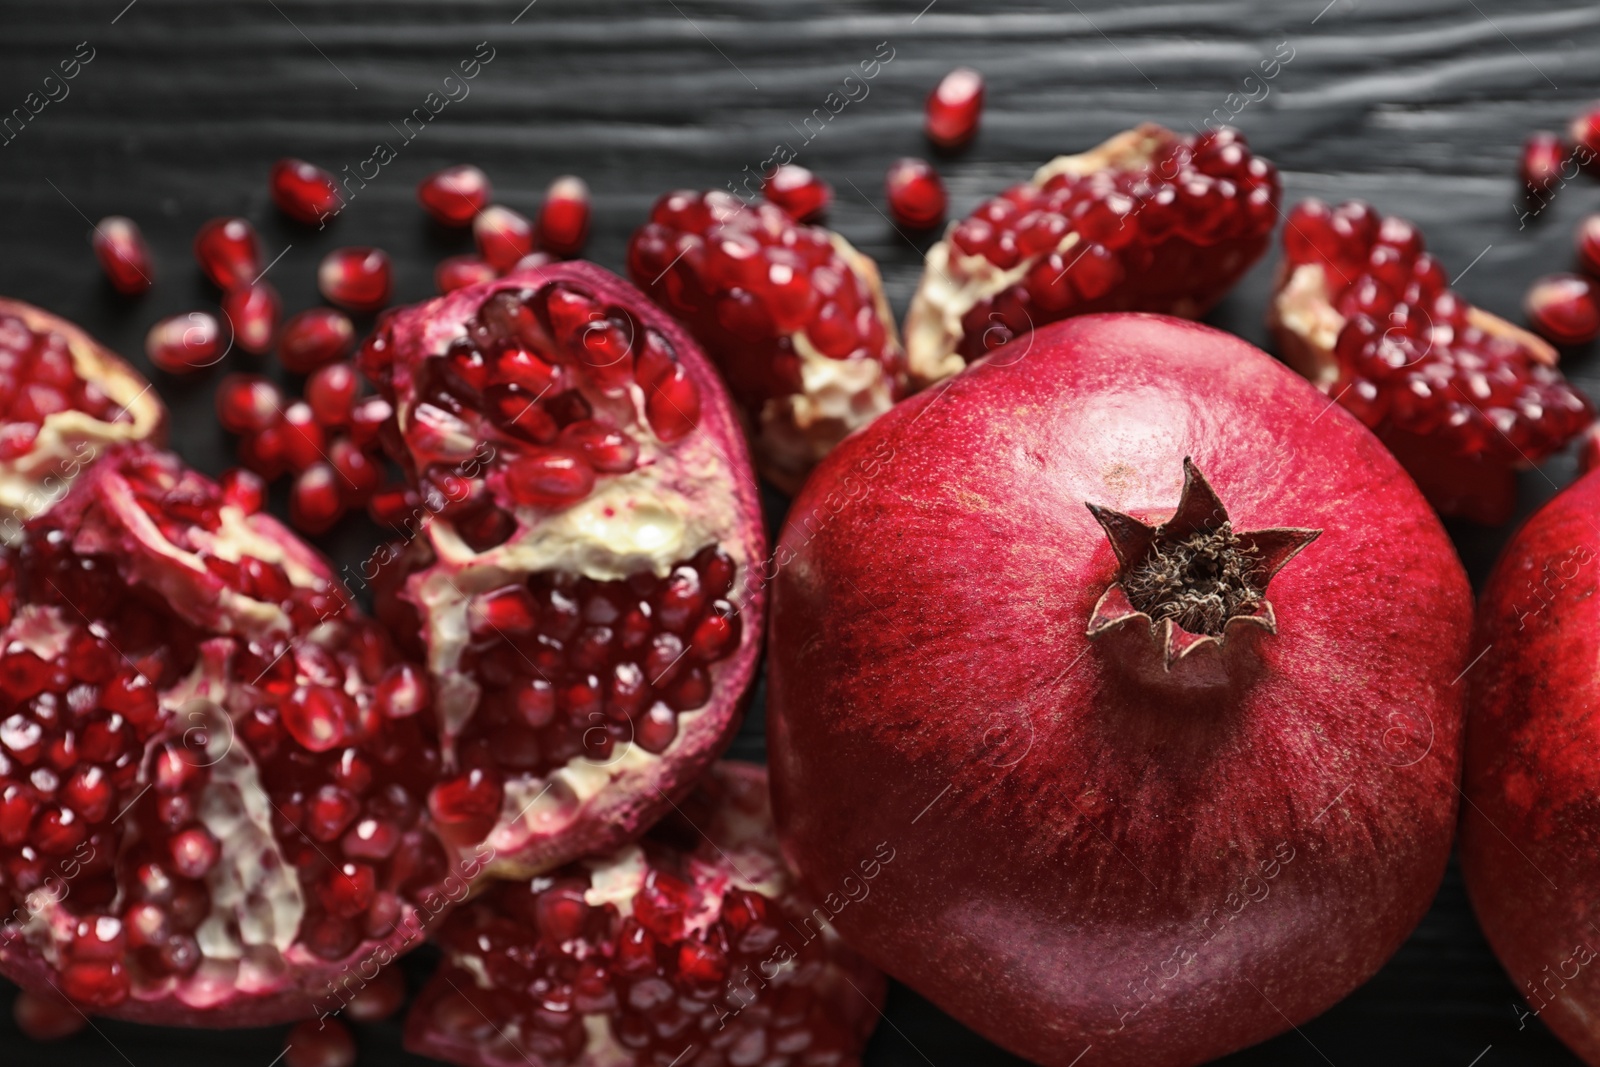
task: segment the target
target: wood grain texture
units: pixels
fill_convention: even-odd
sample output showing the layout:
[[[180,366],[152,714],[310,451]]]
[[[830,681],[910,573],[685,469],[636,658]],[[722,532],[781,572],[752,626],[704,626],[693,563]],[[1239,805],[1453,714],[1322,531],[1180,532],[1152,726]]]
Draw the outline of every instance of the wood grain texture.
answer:
[[[1127,0],[748,3],[677,0],[510,0],[452,3],[261,0],[234,4],[101,1],[0,6],[0,116],[13,109],[85,40],[95,55],[58,99],[0,148],[0,291],[69,316],[143,366],[142,334],[157,317],[214,304],[187,251],[197,225],[214,214],[246,214],[260,225],[288,309],[312,305],[315,262],[336,245],[378,243],[395,256],[399,299],[430,296],[432,263],[469,242],[428,226],[412,201],[416,180],[446,163],[473,161],[490,171],[501,201],[528,212],[554,175],[582,173],[596,195],[591,258],[620,269],[627,237],[662,190],[736,183],[784,141],[838,190],[831,223],[882,265],[893,303],[902,313],[919,274],[922,242],[897,233],[882,215],[881,175],[895,156],[927,153],[919,131],[922,100],[936,79],[956,64],[976,65],[989,79],[989,102],[980,136],[966,153],[939,162],[959,214],[1059,151],[1077,150],[1148,118],[1187,130],[1257,86],[1243,81],[1285,41],[1294,57],[1235,121],[1284,174],[1287,197],[1363,198],[1421,224],[1472,300],[1511,318],[1530,279],[1568,266],[1573,223],[1600,205],[1600,185],[1578,182],[1537,218],[1523,221],[1513,172],[1520,142],[1533,128],[1556,128],[1600,90],[1600,6],[1501,0],[1241,0],[1156,4]],[[1515,994],[1478,935],[1454,871],[1432,911],[1398,956],[1368,985],[1317,1021],[1223,1062],[1234,1065],[1557,1064],[1576,1062],[1534,1021],[1519,1029]],[[277,1033],[180,1033],[107,1022],[56,1047],[32,1046],[13,1031],[8,1014],[0,1024],[0,1062],[27,1067],[91,1064],[267,1063],[279,1052]],[[265,172],[286,153],[354,172],[382,141],[398,152],[324,233],[283,223],[269,207]],[[951,1067],[1014,1063],[903,989],[895,990],[867,1063]],[[139,219],[157,255],[158,287],[141,301],[120,301],[101,283],[87,243],[88,221],[115,212]],[[175,412],[175,447],[204,470],[221,471],[232,450],[209,412],[215,378],[156,379]],[[410,142],[395,129],[484,40],[495,58]],[[1261,344],[1271,261],[1254,270],[1210,320]],[[806,140],[803,123],[883,41],[894,53],[868,89]],[[1475,581],[1480,581],[1508,531],[1451,528]],[[1571,458],[1559,457],[1521,479],[1523,515],[1572,478]],[[362,1064],[410,1064],[390,1023],[361,1029]],[[334,555],[357,560],[377,531],[354,522],[323,541]],[[1591,396],[1600,396],[1600,366],[1576,352],[1568,368]],[[759,703],[734,753],[758,758],[764,746]],[[428,961],[407,962],[414,980]]]

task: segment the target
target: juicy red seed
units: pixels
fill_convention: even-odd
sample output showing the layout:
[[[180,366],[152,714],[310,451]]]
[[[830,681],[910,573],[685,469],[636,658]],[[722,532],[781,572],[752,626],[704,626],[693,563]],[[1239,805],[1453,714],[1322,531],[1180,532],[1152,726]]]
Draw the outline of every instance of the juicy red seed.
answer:
[[[492,192],[488,177],[478,168],[469,164],[450,167],[430,175],[419,184],[417,191],[419,203],[435,220],[447,226],[466,227],[489,204]]]
[[[459,255],[446,258],[436,266],[434,275],[436,287],[440,295],[465,287],[492,281],[500,274],[488,262],[476,255]]]
[[[316,462],[305,468],[296,478],[291,486],[289,503],[291,520],[298,529],[310,534],[319,534],[331,528],[343,514],[344,508],[339,475],[330,463]]]
[[[341,427],[350,421],[353,405],[360,386],[359,374],[352,362],[338,362],[321,367],[307,379],[304,395],[318,423],[326,428]]]
[[[499,814],[503,792],[499,780],[484,770],[474,769],[466,773],[440,782],[429,792],[428,805],[435,818],[446,824],[470,824],[492,819]]]
[[[674,364],[670,371],[650,384],[647,391],[646,406],[647,419],[657,437],[668,443],[681,439],[697,426],[700,410],[698,390],[681,365]]]
[[[528,506],[551,508],[566,507],[589,495],[594,486],[594,471],[582,454],[571,449],[551,448],[533,448],[509,462],[505,470],[505,483],[510,496],[516,503]]]
[[[70,999],[89,1008],[111,1008],[126,999],[129,991],[129,980],[125,969],[119,961],[74,961],[63,966],[60,971],[59,989]]]
[[[39,433],[39,426],[29,423],[16,422],[0,425],[0,461],[9,461],[17,459],[31,451]]]
[[[146,337],[145,351],[152,364],[162,370],[176,374],[190,373],[213,365],[224,355],[219,324],[213,316],[203,311],[167,317],[152,326]]]
[[[78,1032],[88,1025],[87,1016],[57,995],[20,991],[13,1003],[13,1016],[19,1030],[33,1041],[49,1041],[62,1039]]]
[[[468,613],[469,628],[476,637],[531,633],[538,623],[538,608],[527,589],[519,585],[512,585],[475,596],[469,604]]]
[[[1592,162],[1600,155],[1600,106],[1595,106],[1573,118],[1569,128],[1569,137],[1572,143],[1588,151],[1585,163]]]
[[[202,226],[195,239],[195,255],[204,272],[216,286],[225,290],[252,283],[261,274],[263,263],[260,241],[253,226],[244,218],[232,217],[212,219]]]
[[[343,209],[344,201],[334,176],[325,170],[303,160],[286,157],[274,164],[269,175],[269,187],[274,204],[288,216],[300,222],[310,224],[323,224]]]
[[[1579,266],[1588,276],[1600,278],[1600,215],[1589,215],[1581,222],[1577,230],[1576,241]]]
[[[903,158],[892,164],[886,175],[886,190],[891,216],[902,225],[919,229],[932,227],[944,218],[947,206],[947,200],[942,180],[926,161],[913,158]]]
[[[352,1067],[356,1061],[356,1044],[348,1028],[336,1019],[307,1020],[296,1025],[288,1034],[282,1059],[285,1067]]]
[[[153,283],[154,270],[149,250],[141,231],[134,221],[122,216],[107,216],[96,225],[92,241],[94,251],[107,278],[114,289],[125,295],[139,295],[148,290]]]
[[[298,313],[285,323],[279,340],[278,355],[285,368],[296,373],[307,374],[348,354],[355,341],[355,328],[349,317],[341,311],[327,308],[315,308]]]
[[[537,240],[540,247],[554,255],[567,258],[575,256],[581,251],[588,237],[590,218],[590,196],[588,188],[581,178],[569,175],[556,178],[550,186],[538,217]]]
[[[266,494],[266,484],[260,476],[248,470],[237,468],[231,468],[223,473],[218,480],[223,502],[239,508],[246,514],[255,514],[265,506]]]
[[[393,719],[408,718],[427,708],[430,698],[430,684],[425,674],[409,663],[400,663],[392,666],[379,681],[374,694],[375,705],[384,716]]]
[[[322,427],[317,421],[309,404],[303,401],[295,401],[284,409],[282,427],[283,455],[293,469],[301,471],[326,458],[326,436]]]
[[[381,479],[381,473],[376,462],[350,439],[341,437],[329,446],[328,458],[338,475],[338,485],[342,501],[347,506],[352,508],[364,506],[378,489]]]
[[[1534,282],[1525,296],[1525,312],[1534,330],[1554,343],[1562,345],[1584,345],[1600,336],[1600,296],[1594,282],[1582,276],[1570,274],[1558,274],[1543,277]]]
[[[763,182],[763,193],[767,200],[782,208],[791,218],[801,222],[810,222],[823,215],[832,199],[832,188],[807,168],[794,164],[786,164],[776,168]]]
[[[357,445],[365,448],[377,442],[378,435],[383,426],[393,419],[393,406],[383,397],[374,395],[361,398],[351,408],[349,427],[351,438]]]
[[[560,443],[581,450],[595,470],[607,473],[624,473],[634,469],[638,454],[638,446],[632,439],[620,431],[591,420],[585,420],[571,424],[560,432]]]
[[[1569,156],[1568,148],[1556,134],[1540,131],[1531,135],[1524,145],[1520,160],[1520,176],[1527,192],[1536,195],[1548,192],[1560,182],[1562,170]]]
[[[196,827],[180,832],[169,841],[168,849],[173,869],[186,878],[195,879],[204,878],[218,860],[220,853],[219,845],[215,838],[206,830]]]
[[[500,205],[491,205],[476,215],[472,223],[474,237],[480,256],[496,270],[502,272],[509,272],[522,257],[533,251],[535,240],[534,226],[526,217],[511,209]]]
[[[392,268],[388,254],[381,249],[359,246],[337,249],[327,254],[319,265],[317,277],[319,292],[332,303],[347,310],[359,312],[377,311],[389,303],[392,287]]]
[[[972,137],[977,128],[984,100],[984,82],[981,74],[971,68],[961,67],[951,71],[938,84],[928,98],[926,105],[925,130],[930,140],[940,148],[949,149],[959,147]]]
[[[225,319],[230,325],[235,344],[243,351],[260,356],[270,351],[281,311],[281,301],[277,292],[269,283],[263,281],[230,289],[222,298],[221,307]]]

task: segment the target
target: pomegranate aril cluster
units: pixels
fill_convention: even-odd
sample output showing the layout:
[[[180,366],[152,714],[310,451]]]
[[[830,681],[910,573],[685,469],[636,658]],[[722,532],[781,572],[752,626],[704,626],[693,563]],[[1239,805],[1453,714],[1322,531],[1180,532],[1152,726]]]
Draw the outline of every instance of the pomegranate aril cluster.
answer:
[[[16,459],[31,451],[45,418],[65,411],[80,411],[102,422],[131,422],[128,412],[105,395],[98,384],[78,376],[67,337],[53,331],[34,332],[20,317],[0,313],[0,413],[0,463]]]
[[[1587,400],[1521,338],[1488,332],[1473,322],[1472,306],[1450,288],[1444,266],[1424,250],[1421,232],[1406,220],[1382,216],[1366,204],[1354,201],[1335,208],[1310,199],[1292,209],[1283,240],[1290,265],[1321,264],[1329,299],[1344,320],[1335,348],[1341,378],[1333,390],[1342,404],[1373,428],[1389,427],[1442,440],[1460,457],[1497,456],[1509,462],[1538,461],[1562,446],[1594,418]]]

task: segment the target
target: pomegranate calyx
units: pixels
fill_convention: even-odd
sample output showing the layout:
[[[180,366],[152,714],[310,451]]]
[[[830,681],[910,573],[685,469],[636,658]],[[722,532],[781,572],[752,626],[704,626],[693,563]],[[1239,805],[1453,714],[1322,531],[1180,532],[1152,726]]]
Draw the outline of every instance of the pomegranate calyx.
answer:
[[[1291,559],[1321,534],[1321,529],[1271,528],[1252,531],[1236,531],[1224,504],[1189,457],[1184,458],[1185,481],[1176,511],[1157,526],[1091,502],[1086,505],[1107,534],[1119,565],[1118,577],[1095,604],[1086,631],[1091,640],[1134,620],[1142,620],[1161,652],[1164,672],[1202,648],[1215,645],[1219,651],[1238,626],[1251,627],[1276,634],[1276,616],[1264,593],[1273,576]]]

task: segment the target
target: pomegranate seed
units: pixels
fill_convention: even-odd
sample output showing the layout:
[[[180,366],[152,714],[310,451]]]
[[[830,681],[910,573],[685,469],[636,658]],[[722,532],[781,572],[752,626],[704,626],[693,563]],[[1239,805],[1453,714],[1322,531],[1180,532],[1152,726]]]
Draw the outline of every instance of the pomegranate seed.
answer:
[[[511,272],[515,272],[547,266],[557,261],[554,256],[542,251],[533,251],[522,257],[514,265]]]
[[[831,202],[833,193],[831,187],[807,168],[794,164],[786,164],[775,169],[763,182],[763,194],[767,200],[777,205],[796,221],[809,222],[822,216]]]
[[[340,311],[327,308],[313,308],[292,316],[284,326],[279,339],[278,356],[285,368],[295,373],[308,374],[347,355],[354,345],[355,329],[349,317]]]
[[[360,1022],[374,1022],[393,1016],[404,1003],[406,996],[406,985],[402,974],[398,967],[391,966],[378,972],[375,978],[355,993],[346,1006],[346,1012],[352,1020]]]
[[[1548,192],[1559,182],[1561,171],[1569,157],[1568,149],[1559,137],[1551,133],[1540,131],[1530,136],[1524,145],[1520,162],[1520,175],[1527,192],[1532,195],[1541,195]]]
[[[434,276],[437,290],[441,295],[461,288],[494,280],[499,275],[494,267],[477,255],[459,255],[446,258],[436,266]]]
[[[1543,277],[1535,281],[1525,296],[1524,307],[1531,326],[1542,336],[1559,345],[1572,346],[1588,344],[1600,335],[1600,300],[1594,282],[1579,275],[1557,274]]]
[[[1569,128],[1569,139],[1574,146],[1583,151],[1576,153],[1583,164],[1590,165],[1600,160],[1600,105],[1596,105],[1574,118]]]
[[[535,240],[534,228],[527,218],[512,209],[499,205],[491,205],[478,214],[472,224],[475,241],[481,257],[497,271],[507,272],[524,256],[533,251]]]
[[[153,266],[149,250],[141,231],[134,221],[122,216],[108,216],[100,221],[95,230],[92,240],[94,251],[107,278],[117,292],[130,296],[141,295],[153,285]]]
[[[0,462],[15,460],[31,451],[37,438],[40,427],[31,423],[15,422],[0,425]]]
[[[928,137],[937,146],[947,150],[961,146],[973,136],[977,128],[984,100],[984,82],[980,73],[970,68],[960,67],[945,75],[927,99],[925,129]]]
[[[270,351],[281,311],[281,302],[276,289],[264,280],[256,283],[231,289],[222,297],[221,308],[224,316],[231,326],[235,342],[240,349],[255,355],[262,355]]]
[[[379,310],[389,302],[392,285],[392,268],[387,253],[380,249],[360,246],[337,249],[326,255],[319,266],[317,278],[319,291],[331,303],[351,311],[368,312]]]
[[[275,384],[265,379],[254,375],[228,375],[219,385],[216,395],[216,405],[219,421],[225,430],[236,434],[258,433],[282,421],[285,399]]]
[[[549,508],[566,507],[588,496],[594,486],[594,471],[582,454],[569,449],[535,448],[512,460],[505,470],[505,485],[513,500],[522,505]]]
[[[527,589],[520,585],[512,585],[475,596],[469,604],[468,615],[469,628],[474,635],[480,637],[496,635],[524,634],[533,632],[538,620],[538,609]]]
[[[1591,277],[1600,278],[1600,215],[1589,215],[1578,226],[1576,243],[1580,268]]]
[[[215,864],[221,852],[217,840],[206,830],[196,827],[181,832],[170,839],[168,848],[173,869],[186,878],[197,879],[203,878]]]
[[[376,443],[379,433],[383,426],[393,418],[393,408],[384,397],[374,395],[361,398],[352,406],[350,416],[350,432],[352,440],[364,448]]]
[[[567,258],[575,257],[582,249],[587,240],[590,222],[590,195],[586,182],[575,176],[568,175],[556,178],[550,186],[538,217],[537,238],[539,246],[556,256]]]
[[[326,365],[313,372],[306,382],[304,395],[318,423],[325,428],[341,427],[350,421],[353,405],[360,386],[359,374],[353,363],[339,362]]]
[[[300,222],[308,224],[322,224],[343,209],[344,201],[334,176],[325,170],[303,160],[286,157],[274,164],[269,175],[269,186],[273,201],[283,213]]]
[[[212,219],[203,225],[196,236],[194,249],[197,260],[208,278],[219,288],[225,290],[252,283],[261,273],[263,261],[259,238],[254,228],[247,219],[236,217]]]
[[[647,385],[646,412],[648,421],[656,436],[666,443],[678,440],[694,429],[698,423],[700,408],[698,391],[681,365],[674,364],[668,372]]]
[[[106,1008],[114,1006],[126,998],[129,991],[129,980],[125,969],[120,962],[99,960],[73,961],[61,968],[59,988],[72,1001],[93,1008]]]
[[[364,506],[377,490],[381,479],[381,473],[376,463],[349,438],[340,438],[329,447],[329,459],[338,474],[341,493],[345,504],[352,507]]]
[[[296,1025],[288,1034],[282,1059],[285,1067],[352,1067],[356,1060],[356,1048],[354,1039],[347,1027],[336,1019],[306,1020]]]
[[[303,470],[324,458],[326,435],[321,425],[317,422],[309,404],[304,401],[295,401],[285,408],[283,414],[283,454],[288,463],[296,470]]]
[[[450,167],[430,175],[419,184],[417,194],[419,202],[428,214],[442,224],[454,227],[466,227],[488,204],[493,194],[486,173],[471,164]]]
[[[230,468],[221,475],[218,480],[223,502],[239,508],[247,515],[259,512],[265,506],[267,486],[264,480],[253,472],[239,468]]]
[[[188,373],[214,365],[224,354],[220,339],[220,328],[216,319],[205,311],[167,317],[152,326],[146,337],[145,350],[151,362],[161,370],[176,374]]]
[[[434,817],[443,824],[479,824],[485,821],[491,821],[499,814],[503,793],[500,781],[481,769],[473,769],[462,775],[439,782],[429,793],[428,806]]]
[[[374,702],[382,714],[389,718],[407,718],[425,709],[430,701],[430,684],[426,676],[411,663],[400,663],[391,667],[379,681],[374,694]]]
[[[945,190],[941,179],[926,161],[913,158],[902,158],[890,166],[886,178],[886,188],[891,216],[902,225],[918,229],[925,229],[933,226],[944,218],[947,205]]]
[[[13,1016],[20,1031],[34,1041],[50,1041],[62,1039],[78,1032],[87,1026],[87,1017],[70,1003],[56,995],[21,991],[13,1002]]]
[[[344,512],[339,477],[333,466],[326,462],[316,462],[305,468],[295,479],[290,490],[290,516],[296,528],[313,535],[323,533],[333,526]]]

